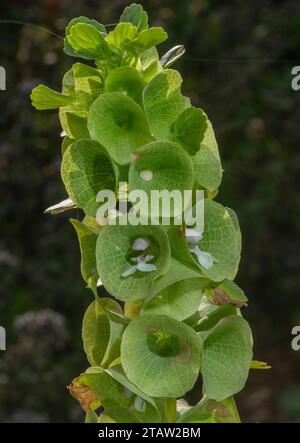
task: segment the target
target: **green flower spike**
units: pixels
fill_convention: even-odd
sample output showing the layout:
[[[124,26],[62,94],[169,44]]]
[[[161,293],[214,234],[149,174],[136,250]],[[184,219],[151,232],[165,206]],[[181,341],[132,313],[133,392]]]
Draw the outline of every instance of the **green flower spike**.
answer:
[[[253,360],[253,346],[251,330],[241,313],[249,301],[242,289],[233,281],[237,273],[241,254],[241,236],[238,219],[234,211],[214,201],[221,183],[223,173],[218,146],[210,119],[202,109],[194,107],[183,92],[184,84],[180,73],[171,67],[184,52],[184,47],[180,44],[159,57],[157,46],[166,40],[167,34],[162,28],[149,26],[147,14],[141,5],[133,4],[125,8],[117,25],[108,31],[99,21],[83,17],[74,18],[65,29],[64,53],[83,61],[74,63],[64,76],[61,91],[57,92],[43,85],[37,86],[31,93],[32,105],[40,111],[58,109],[62,132],[62,154],[61,176],[67,194],[65,200],[49,207],[45,212],[55,214],[76,208],[76,219],[70,220],[78,239],[81,256],[80,266],[84,283],[92,297],[83,318],[82,339],[89,367],[69,385],[68,390],[85,411],[87,423],[222,423],[241,422],[233,396],[242,390],[247,380],[250,368],[267,369],[267,364]],[[193,407],[181,399],[197,382],[198,403]],[[193,214],[196,220],[186,216],[186,209],[201,201],[204,207],[201,214]],[[99,416],[99,406],[104,410]]]

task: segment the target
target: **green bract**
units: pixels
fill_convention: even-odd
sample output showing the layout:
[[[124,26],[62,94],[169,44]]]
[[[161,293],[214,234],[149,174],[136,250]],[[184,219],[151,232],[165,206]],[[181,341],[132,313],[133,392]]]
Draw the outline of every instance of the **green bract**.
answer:
[[[108,32],[103,24],[85,17],[74,18],[65,29],[64,53],[90,63],[75,63],[64,76],[60,93],[41,84],[32,91],[32,102],[37,110],[58,109],[63,132],[61,173],[67,196],[59,203],[50,206],[45,212],[55,214],[77,208],[77,219],[70,219],[79,240],[82,276],[93,297],[84,315],[82,329],[83,345],[90,367],[67,387],[86,412],[86,422],[170,422],[191,423],[240,421],[233,396],[244,387],[250,367],[265,367],[260,362],[252,364],[252,337],[250,327],[240,312],[249,301],[240,287],[233,281],[237,273],[241,254],[241,236],[238,219],[234,211],[214,201],[221,183],[223,171],[218,146],[210,119],[202,109],[194,107],[182,91],[182,78],[176,70],[168,68],[184,53],[184,46],[173,47],[160,60],[156,46],[166,40],[167,35],[161,27],[149,27],[147,14],[141,5],[133,4],[125,8],[117,25]],[[203,384],[196,406],[183,408],[175,401],[194,387],[197,380]],[[185,213],[193,204],[203,202],[203,209],[193,220]],[[104,411],[99,416],[97,411],[101,405]]]
[[[150,226],[110,225],[103,228],[98,237],[96,248],[96,253],[97,265],[100,278],[106,289],[117,298],[124,301],[145,298],[150,294],[153,285],[156,278],[164,273],[168,270],[170,258],[170,247],[168,238],[166,232],[159,226]],[[138,271],[134,274],[126,278],[121,275],[130,268],[134,263],[131,259],[138,255],[132,248],[134,241],[140,237],[144,237],[151,243],[149,254],[154,255],[153,262],[157,268],[152,272],[146,273]]]
[[[121,347],[121,359],[124,370],[129,380],[149,395],[155,397],[178,397],[183,395],[193,387],[199,374],[202,345],[201,340],[194,330],[185,324],[166,316],[156,315],[151,317],[147,315],[131,322],[124,332]]]
[[[76,141],[69,146],[66,151],[63,158],[61,171],[64,184],[69,195],[78,206],[84,210],[87,215],[95,216],[98,206],[96,199],[98,192],[105,189],[115,190],[117,181],[114,167],[106,151],[101,145],[94,141],[89,139],[85,139]]]
[[[144,109],[152,133],[157,140],[162,140],[168,138],[170,135],[171,126],[181,112],[190,106],[190,100],[181,94],[181,88],[182,80],[180,75],[176,70],[167,69],[156,75],[147,85],[144,90],[143,97]]]
[[[229,316],[220,323],[215,326],[204,340],[204,349],[202,363],[202,373],[205,391],[208,397],[217,400],[222,400],[238,392],[243,388],[247,378],[252,358],[252,338],[251,331],[248,324],[243,318],[235,316]],[[223,355],[220,361],[219,354]]]
[[[131,163],[129,171],[129,187],[131,191],[137,189],[145,191],[148,197],[149,207],[146,208],[151,215],[151,191],[154,189],[163,193],[165,191],[171,192],[175,189],[180,193],[174,197],[178,200],[183,200],[184,190],[192,189],[194,181],[194,177],[192,160],[180,145],[176,143],[167,141],[149,143],[136,151],[136,155],[137,159]],[[170,203],[170,216],[174,216],[177,212],[174,207],[177,200],[172,199]],[[158,203],[156,206],[152,199],[152,207],[159,216],[161,213]],[[143,212],[143,207],[140,211]]]
[[[91,106],[88,119],[88,127],[91,137],[101,143],[107,150],[114,161],[120,164],[126,164],[130,162],[132,153],[139,147],[150,141],[151,137],[142,108],[129,97],[119,92],[111,92],[100,95]]]

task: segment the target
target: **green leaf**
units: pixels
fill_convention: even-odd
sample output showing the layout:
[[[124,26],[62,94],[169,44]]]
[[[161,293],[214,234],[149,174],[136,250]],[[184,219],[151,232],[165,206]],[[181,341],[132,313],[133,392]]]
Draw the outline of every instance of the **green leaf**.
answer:
[[[83,319],[82,334],[84,349],[90,364],[96,366],[106,367],[118,357],[120,356],[120,347],[121,339],[125,326],[123,322],[118,320],[118,316],[122,316],[122,309],[116,301],[108,298],[97,299],[88,308]],[[110,315],[110,313],[115,313],[115,316]]]
[[[201,143],[203,139],[208,126],[208,120],[206,115],[200,108],[191,107],[186,109],[181,113],[173,123],[170,129],[170,138],[175,141],[176,141],[182,145],[190,155],[194,155],[199,151]]]
[[[137,33],[137,28],[130,23],[129,22],[127,23],[123,22],[118,24],[113,31],[110,32],[106,37],[106,41],[109,45],[119,49],[124,49],[124,47],[136,37]]]
[[[128,224],[126,225],[108,225],[103,228],[100,233],[97,241],[96,252],[97,266],[100,278],[106,290],[120,300],[132,300],[144,298],[149,295],[155,279],[166,272],[168,268],[170,259],[170,247],[167,235],[161,226],[142,225],[134,226]],[[132,260],[133,252],[132,246],[135,240],[141,237],[148,239],[151,245],[149,253],[155,255],[152,263],[156,266],[156,270],[149,272],[144,272],[138,271],[132,275],[124,278],[122,274],[130,268],[134,264]]]
[[[242,243],[242,238],[238,218],[236,214],[232,209],[227,207],[226,209],[232,221],[235,230],[236,236],[236,245],[238,252],[239,255],[241,255]],[[238,271],[239,262],[238,261],[235,267],[228,277],[228,279],[233,280],[234,280]]]
[[[133,44],[134,48],[140,52],[141,52],[157,45],[161,43],[167,39],[168,37],[167,33],[160,27],[153,27],[146,30],[143,30],[134,41]]]
[[[73,106],[69,106],[63,107],[59,109],[59,116],[60,122],[64,131],[66,132],[67,136],[73,139],[89,138],[89,133],[87,127],[87,110],[79,106]]]
[[[159,315],[159,314],[168,316],[180,321],[184,320],[194,314],[198,307],[199,306],[203,291],[201,284],[203,280],[196,278],[191,279],[187,279],[179,281],[169,286],[144,304],[141,311],[141,315]]]
[[[91,371],[81,375],[79,379],[79,383],[86,386],[89,386],[103,406],[105,416],[109,417],[114,421],[123,423],[154,422],[160,422],[160,415],[158,410],[154,405],[153,400],[150,398],[125,378],[121,370],[116,368],[105,371],[99,368],[95,368]]]
[[[239,234],[227,209],[215,202],[210,200],[205,200],[204,228],[203,239],[200,243],[202,251],[207,251],[215,257],[216,262],[210,269],[206,269],[205,273],[210,280],[219,281],[226,279],[237,268],[240,259],[239,238]]]
[[[92,23],[88,22],[78,21],[72,23],[72,25],[68,27],[66,31],[65,50],[69,55],[74,56],[81,57],[86,59],[90,59],[105,58],[109,53],[109,49],[105,40],[103,36],[103,27],[99,28]]]
[[[240,391],[244,386],[246,382],[252,358],[252,337],[250,328],[247,322],[243,318],[235,316],[231,316],[226,318],[211,331],[204,341],[202,361],[202,372],[205,394],[211,399],[221,401]]]
[[[105,311],[97,299],[97,300],[90,304],[86,311],[83,319],[82,332],[83,347],[89,362],[92,366],[101,366],[105,354],[109,343],[110,329],[109,320]]]
[[[74,85],[76,93],[80,93],[89,94],[93,99],[98,97],[103,91],[103,87],[104,87],[102,79],[98,70],[87,65],[80,63],[75,63],[72,68],[74,76]]]
[[[87,127],[87,120],[89,108],[94,99],[102,92],[103,88],[102,80],[98,70],[82,64],[77,62],[66,74],[63,79],[62,89],[64,94],[72,95],[74,101],[69,105],[60,107],[59,111],[59,115],[62,127],[68,136],[72,139],[89,138],[89,133]]]
[[[67,71],[63,77],[62,84],[62,90],[63,94],[72,96],[75,95],[75,80],[74,76],[73,67]]]
[[[94,230],[84,223],[74,219],[71,219],[70,221],[75,229],[77,234],[80,246],[81,256],[81,272],[84,279],[87,284],[91,289],[95,289],[96,284],[99,278],[97,271],[95,253],[97,235]]]
[[[168,217],[176,215],[180,215],[184,208],[184,190],[193,190],[194,177],[192,160],[180,145],[169,141],[153,142],[142,147],[135,152],[137,159],[131,163],[129,171],[129,190],[137,189],[145,191],[148,196],[149,205],[146,205],[145,210],[150,214],[152,208],[152,213],[158,216],[164,213]],[[170,210],[157,205],[155,209],[151,203],[151,191],[160,191],[162,195],[175,190],[180,193],[170,200]],[[180,196],[182,201],[182,205],[180,205]],[[146,171],[146,177],[143,175]]]
[[[63,139],[63,141],[61,147],[61,152],[62,156],[63,156],[69,145],[73,143],[75,140],[70,138],[67,136],[66,135]]]
[[[82,24],[87,24],[94,27],[96,30],[103,34],[106,34],[106,30],[104,26],[105,25],[100,24],[98,21],[89,19],[85,17],[81,16],[82,17],[75,18],[69,22],[65,33],[66,37],[64,41],[64,52],[68,55],[73,57],[77,57],[86,59],[90,59],[89,58],[85,53],[86,52],[77,51],[73,48],[72,47],[68,41],[68,36],[70,35],[72,27],[77,24],[84,23]]]
[[[222,178],[222,169],[220,161],[218,156],[216,156],[215,152],[205,145],[201,145],[200,151],[195,155],[194,159],[195,177],[197,182],[202,186],[207,189],[211,192],[215,190],[220,186]]]
[[[149,49],[144,51],[139,55],[139,59],[140,65],[139,67],[142,73],[144,78],[147,82],[151,80],[158,72],[162,71],[162,68],[159,61],[159,58],[157,50],[155,47],[153,47]]]
[[[88,120],[88,127],[91,138],[95,139],[105,147],[114,161],[119,164],[123,165],[129,163],[131,159],[131,153],[141,146],[151,141],[151,137],[143,111],[132,99],[118,92],[104,93],[96,99],[90,108]]]
[[[62,90],[63,94],[66,94],[74,97],[75,101],[71,105],[60,107],[59,112],[59,116],[62,127],[68,137],[72,139],[89,138],[89,133],[87,129],[87,123],[88,109],[89,101],[81,102],[76,95],[75,86],[75,80],[74,73],[72,67],[65,75],[63,79]]]
[[[32,90],[31,96],[32,105],[38,110],[43,110],[56,109],[62,106],[68,105],[74,102],[74,98],[57,92],[43,85],[40,85]]]
[[[233,397],[230,397],[220,402],[214,401],[216,400],[211,400],[205,397],[195,406],[190,408],[185,412],[181,415],[177,421],[179,423],[240,423],[240,418],[236,406],[235,402]]]
[[[199,375],[202,343],[200,339],[192,328],[167,316],[158,315],[154,317],[144,316],[131,322],[123,334],[121,346],[121,359],[124,370],[129,380],[148,395],[155,397],[178,397],[183,395],[193,387]]]
[[[205,132],[204,137],[201,142],[204,145],[208,147],[215,153],[216,157],[219,157],[219,153],[218,146],[212,125],[210,121],[211,120],[207,120],[207,128]]]
[[[190,100],[182,95],[181,94],[181,89],[182,79],[179,73],[174,70],[167,69],[159,73],[154,77],[150,81],[145,88],[143,94],[143,99],[145,112],[151,131],[155,138],[159,140],[170,138],[170,129],[172,124],[176,119],[186,108],[190,107]]]
[[[129,6],[125,8],[120,18],[120,22],[128,22],[135,26],[138,30],[139,32],[145,29],[147,29],[148,25],[148,16],[141,5],[133,3]]]
[[[109,189],[115,191],[117,179],[115,169],[108,156],[104,148],[95,141],[87,139],[85,140],[79,140],[71,144],[68,148],[63,158],[61,171],[64,184],[69,195],[76,204],[85,211],[88,215],[94,216],[100,204],[96,202],[96,198],[99,191]]]
[[[145,85],[145,81],[140,73],[135,69],[131,67],[127,66],[122,66],[111,71],[108,75],[105,82],[105,92],[120,92],[129,97],[139,104],[141,104],[142,100],[142,92]]]

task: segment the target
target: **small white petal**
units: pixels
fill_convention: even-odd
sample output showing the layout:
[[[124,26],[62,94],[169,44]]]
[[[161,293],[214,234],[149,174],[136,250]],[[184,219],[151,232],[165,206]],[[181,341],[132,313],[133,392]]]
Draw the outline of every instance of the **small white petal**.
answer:
[[[146,239],[141,237],[142,238],[137,238],[134,242],[132,246],[132,249],[135,251],[142,251],[146,250],[149,246],[149,243]]]
[[[203,236],[202,232],[200,232],[194,229],[188,228],[186,228],[185,233],[187,241],[189,244],[194,245],[198,244],[199,242],[203,237]]]
[[[154,259],[154,255],[146,255],[145,260],[145,262],[152,261],[150,260]]]
[[[210,253],[203,251],[200,250],[198,246],[194,246],[196,247],[190,248],[191,252],[195,254],[199,263],[202,267],[206,269],[210,269],[212,267],[215,260],[215,259]]]
[[[140,171],[139,175],[142,180],[147,181],[147,182],[152,180],[153,178],[153,172],[150,170],[144,170]]]
[[[143,262],[139,263],[138,262],[137,268],[139,271],[144,272],[151,272],[157,269],[155,265],[154,264],[150,264]]]
[[[129,268],[124,272],[120,275],[123,277],[127,277],[135,273],[137,269],[137,266],[135,265]]]
[[[132,257],[131,260],[132,261],[136,263],[140,261],[140,257]]]
[[[99,278],[97,282],[97,286],[96,284],[97,287],[104,285],[103,284],[100,278]]]

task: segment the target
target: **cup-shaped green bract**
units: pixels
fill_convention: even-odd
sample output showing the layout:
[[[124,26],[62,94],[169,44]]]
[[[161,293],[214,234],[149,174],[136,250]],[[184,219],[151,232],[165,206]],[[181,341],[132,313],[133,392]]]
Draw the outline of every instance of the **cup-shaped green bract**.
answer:
[[[166,315],[180,321],[184,320],[194,314],[200,304],[203,291],[202,286],[202,280],[197,278],[192,278],[179,281],[169,286],[145,303],[142,308],[141,315],[145,314],[154,316],[158,314],[162,315]]]
[[[247,379],[252,358],[252,336],[250,328],[247,322],[243,318],[236,316],[229,316],[223,320],[213,328],[204,341],[202,364],[202,373],[205,391],[208,397],[220,401],[240,391],[244,386]]]
[[[170,246],[167,234],[163,228],[159,226],[146,226],[140,225],[136,226],[128,225],[118,225],[106,225],[101,231],[98,238],[96,248],[96,255],[98,272],[101,280],[105,288],[118,299],[125,301],[145,298],[149,295],[154,282],[158,277],[166,272],[168,268],[170,260]],[[152,272],[143,272],[137,269],[132,275],[124,276],[125,273],[136,265],[136,259],[140,253],[132,248],[134,243],[137,238],[143,238],[150,243],[149,249],[144,252],[152,257],[151,263],[156,267]]]
[[[74,98],[75,100],[72,104],[60,107],[59,110],[59,116],[61,125],[63,129],[69,138],[73,139],[88,138],[89,134],[87,127],[88,108],[88,104],[85,99],[86,97],[82,97],[82,100],[76,98],[75,77],[73,67],[68,71],[67,71],[63,78],[62,87],[62,92],[66,95]]]
[[[203,187],[211,192],[215,190],[220,186],[222,178],[222,169],[219,157],[217,153],[205,145],[201,145],[201,149],[197,153],[194,158],[195,177],[197,182]]]
[[[77,141],[68,146],[63,158],[61,171],[64,184],[69,195],[73,201],[78,207],[83,209],[87,215],[95,216],[99,205],[96,200],[97,194],[102,190],[110,190],[115,191],[117,182],[116,173],[117,171],[110,159],[105,149],[98,142],[88,139]]]
[[[119,92],[109,92],[101,95],[95,100],[90,108],[88,119],[88,128],[92,139],[96,140],[105,147],[114,161],[119,164],[123,165],[129,163],[131,159],[131,154],[139,147],[151,141],[151,137],[144,113],[141,108],[133,99]]]
[[[148,83],[143,92],[143,100],[146,116],[152,133],[157,140],[164,140],[170,138],[170,129],[172,124],[176,119],[180,113],[190,106],[190,100],[181,94],[181,88],[182,80],[180,75],[176,70],[167,69],[160,73],[159,73]]]
[[[120,345],[122,333],[125,327],[121,321],[117,321],[118,317],[122,315],[122,310],[119,304],[114,300],[102,297],[101,300],[97,299],[88,307],[83,318],[82,333],[83,344],[89,363],[94,366],[106,367],[120,355]],[[113,317],[107,313],[112,312],[118,314]]]
[[[202,234],[203,238],[199,241],[198,245],[201,251],[209,253],[214,259],[212,266],[208,268],[203,267],[197,260],[196,256],[192,254],[186,238],[181,229],[175,227],[169,230],[170,241],[172,248],[172,255],[179,260],[190,264],[199,268],[204,276],[213,281],[219,282],[227,278],[234,278],[235,273],[239,263],[240,257],[240,232],[229,210],[220,204],[208,199],[204,199],[204,230]]]
[[[204,137],[208,127],[208,119],[205,113],[200,109],[193,107],[189,107],[182,112],[172,124],[170,131],[170,138],[179,143],[183,146],[190,155],[194,155],[199,151],[201,143]]]
[[[183,395],[193,387],[199,374],[201,357],[202,341],[195,331],[187,325],[164,315],[144,316],[131,322],[123,334],[121,346],[121,362],[128,379],[147,394],[154,397],[170,397],[175,398]]]
[[[97,237],[100,226],[98,225],[99,229],[94,228],[90,226],[83,222],[73,219],[70,220],[70,221],[75,229],[77,234],[80,247],[81,257],[81,271],[83,278],[89,287],[96,293],[96,287],[98,279],[99,279],[97,271],[96,263],[95,250]]]
[[[229,210],[220,204],[210,200],[205,200],[204,219],[204,227],[203,238],[200,243],[203,250],[212,254],[215,259],[214,265],[209,269],[205,269],[205,275],[213,281],[221,281],[227,278],[234,278],[234,273],[238,266],[240,259],[240,232],[239,227],[235,225]]]
[[[183,212],[185,205],[187,206],[189,202],[184,200],[184,191],[192,191],[194,181],[193,164],[191,158],[179,144],[168,141],[159,141],[150,143],[136,151],[136,155],[137,159],[131,163],[129,171],[129,186],[130,190],[138,189],[146,192],[148,199],[148,203],[145,208],[139,202],[140,212],[146,211],[149,215],[157,217],[161,216],[170,217],[178,216]],[[169,194],[173,191],[173,195]]]
[[[120,92],[128,96],[140,105],[142,102],[142,92],[145,85],[145,81],[140,73],[135,69],[131,67],[127,66],[122,66],[111,71],[108,75],[105,81],[105,92]]]

